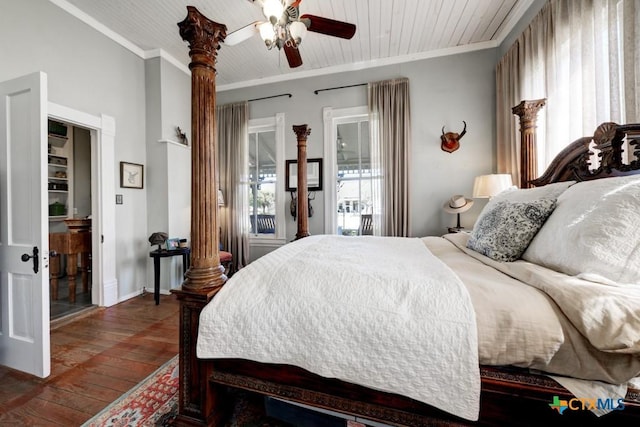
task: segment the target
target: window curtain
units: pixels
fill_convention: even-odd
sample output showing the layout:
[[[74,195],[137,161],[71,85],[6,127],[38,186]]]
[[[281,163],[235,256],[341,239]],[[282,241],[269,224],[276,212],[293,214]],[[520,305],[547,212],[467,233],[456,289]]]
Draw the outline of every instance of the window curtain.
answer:
[[[220,239],[223,249],[233,253],[233,270],[237,271],[247,265],[249,261],[249,244],[248,167],[248,102],[243,102],[216,106],[217,140],[219,156],[218,162],[219,166],[219,187],[224,197],[224,205],[219,207],[220,231]]]
[[[374,235],[380,235],[406,237],[410,232],[409,191],[411,131],[409,82],[407,78],[368,83],[368,104],[371,140],[372,176],[382,178],[373,180],[373,189],[372,194]]]
[[[573,140],[590,135],[600,123],[607,121],[627,123],[640,121],[640,107],[640,30],[640,3],[636,0],[550,0],[496,66],[497,103],[497,151],[498,173],[511,173],[515,182],[519,181],[519,138],[516,119],[510,108],[525,100],[546,98],[547,102],[538,115],[538,147],[539,173],[547,167],[555,155]]]

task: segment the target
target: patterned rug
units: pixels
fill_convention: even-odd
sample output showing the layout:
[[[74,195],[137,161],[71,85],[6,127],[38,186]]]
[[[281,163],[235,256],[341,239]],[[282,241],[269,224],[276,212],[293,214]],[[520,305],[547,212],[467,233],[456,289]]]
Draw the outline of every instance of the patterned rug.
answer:
[[[177,355],[137,385],[85,423],[82,427],[125,427],[170,426],[177,415],[179,379],[178,355]],[[234,397],[235,405],[229,427],[249,427],[253,426],[268,427],[291,427],[286,423],[280,422],[266,416],[262,398],[251,393],[238,391]]]
[[[170,413],[177,404],[179,381],[178,357],[177,355],[137,385],[84,424],[83,427],[113,426],[155,426],[163,416]]]

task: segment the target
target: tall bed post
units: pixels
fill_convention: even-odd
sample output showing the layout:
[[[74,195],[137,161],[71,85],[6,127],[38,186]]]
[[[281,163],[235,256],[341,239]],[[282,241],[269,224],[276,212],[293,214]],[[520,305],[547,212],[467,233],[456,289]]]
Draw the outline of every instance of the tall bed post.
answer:
[[[538,111],[545,105],[546,99],[540,99],[528,101],[524,100],[512,109],[513,114],[518,115],[520,121],[521,143],[520,187],[521,188],[530,188],[534,186],[530,182],[537,177],[537,166],[536,124]]]
[[[298,194],[297,199],[297,211],[298,215],[296,240],[309,236],[308,227],[308,198],[307,175],[307,138],[310,134],[311,130],[307,124],[302,125],[294,125],[293,130],[297,137],[297,190]]]
[[[199,361],[196,356],[196,342],[200,312],[223,285],[226,278],[220,265],[218,244],[217,163],[215,110],[215,66],[217,51],[226,35],[226,27],[205,17],[195,7],[187,6],[188,14],[184,21],[178,24],[181,37],[189,43],[191,62],[189,66],[192,73],[192,113],[191,262],[181,289],[174,291],[180,303],[180,346],[179,363],[180,367],[179,410],[177,425],[195,425],[216,422],[211,418],[223,415],[218,413],[212,415],[214,406],[221,407],[218,401],[223,396],[200,378],[207,377],[212,364]]]

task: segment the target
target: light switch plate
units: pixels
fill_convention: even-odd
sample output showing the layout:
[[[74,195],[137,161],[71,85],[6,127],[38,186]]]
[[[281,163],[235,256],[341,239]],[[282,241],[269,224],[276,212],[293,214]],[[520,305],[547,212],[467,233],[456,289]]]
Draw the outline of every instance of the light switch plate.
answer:
[[[123,195],[121,194],[116,194],[116,204],[123,204]]]

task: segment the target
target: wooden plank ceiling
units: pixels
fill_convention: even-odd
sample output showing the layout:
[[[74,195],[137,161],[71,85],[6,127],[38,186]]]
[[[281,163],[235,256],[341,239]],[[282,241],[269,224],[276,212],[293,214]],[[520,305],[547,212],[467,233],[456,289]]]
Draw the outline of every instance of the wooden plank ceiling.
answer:
[[[222,46],[218,58],[218,85],[229,88],[308,75],[321,69],[332,71],[359,69],[434,55],[444,50],[487,47],[487,43],[495,45],[503,39],[530,5],[533,0],[303,0],[300,6],[300,13],[316,15],[356,24],[357,29],[353,40],[344,40],[315,33],[308,33],[300,47],[303,65],[293,70],[289,69],[284,53],[277,50],[267,50],[259,36],[255,36],[235,46]],[[179,36],[176,23],[184,19],[187,5],[193,5],[212,20],[225,24],[230,32],[256,21],[264,20],[260,7],[249,0],[52,0],[72,10],[76,9],[145,51],[161,49],[186,66],[189,62],[188,49]]]

